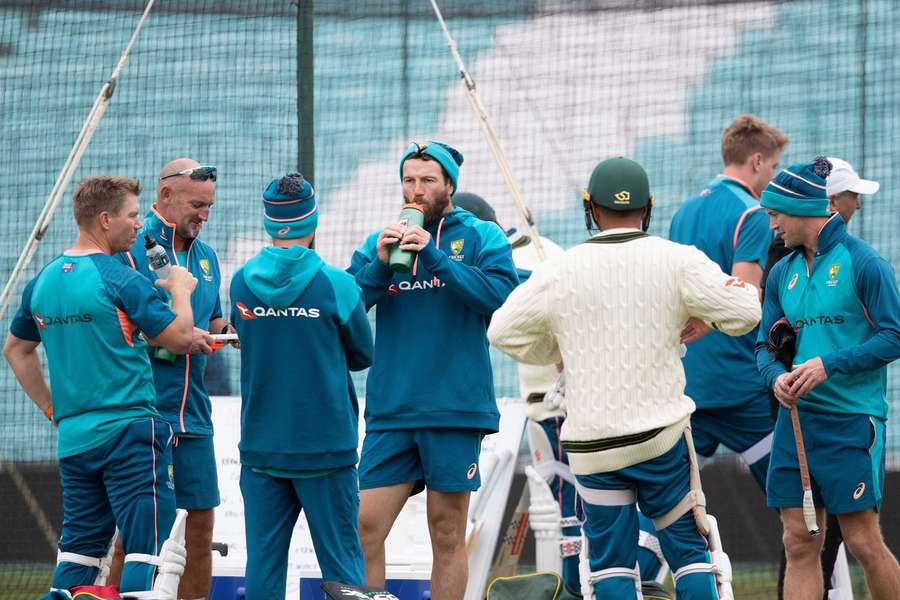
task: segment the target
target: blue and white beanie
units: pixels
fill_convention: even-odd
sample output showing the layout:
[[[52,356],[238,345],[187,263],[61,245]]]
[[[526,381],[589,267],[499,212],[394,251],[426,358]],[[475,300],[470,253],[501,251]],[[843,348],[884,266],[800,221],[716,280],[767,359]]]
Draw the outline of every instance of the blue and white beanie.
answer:
[[[263,193],[264,223],[265,229],[271,237],[281,239],[294,239],[307,236],[317,228],[318,213],[314,187],[298,172],[292,172],[279,179],[272,180]]]
[[[832,164],[823,156],[818,156],[812,163],[792,165],[782,171],[767,185],[762,194],[760,204],[764,208],[792,216],[809,217],[829,217],[831,214],[828,208],[829,202],[826,190],[826,180],[832,169]]]

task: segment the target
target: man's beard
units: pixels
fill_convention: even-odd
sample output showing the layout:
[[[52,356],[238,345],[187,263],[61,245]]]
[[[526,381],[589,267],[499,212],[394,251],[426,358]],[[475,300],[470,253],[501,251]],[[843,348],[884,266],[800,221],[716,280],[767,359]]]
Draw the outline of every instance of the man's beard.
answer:
[[[184,240],[189,241],[193,241],[198,236],[199,232],[203,227],[199,228],[196,234],[191,229],[191,223],[189,222],[180,227],[176,225],[176,229],[175,233]]]
[[[413,200],[404,197],[405,203],[414,204],[422,209],[424,214],[424,223],[429,224],[439,220],[443,215],[450,203],[451,198],[449,192],[442,195],[436,196],[432,204],[418,203]]]

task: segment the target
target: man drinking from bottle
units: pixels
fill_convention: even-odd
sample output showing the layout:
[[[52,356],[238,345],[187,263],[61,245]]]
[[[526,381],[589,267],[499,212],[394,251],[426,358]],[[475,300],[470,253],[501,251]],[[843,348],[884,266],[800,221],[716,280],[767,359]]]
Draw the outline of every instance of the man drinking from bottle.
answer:
[[[461,599],[466,585],[465,525],[470,493],[480,486],[478,463],[482,435],[498,431],[499,415],[495,401],[486,330],[490,316],[518,283],[509,243],[499,227],[453,207],[451,196],[457,190],[462,154],[443,143],[411,144],[399,161],[404,204],[417,206],[424,215],[423,226],[393,224],[371,234],[355,253],[349,269],[364,292],[366,308],[377,306],[374,362],[368,376],[365,414],[366,430],[360,465],[360,535],[365,556],[367,584],[381,587],[385,577],[384,541],[408,497],[427,488],[427,515],[433,550],[432,595],[433,600]],[[399,249],[416,253],[407,273],[390,270],[390,251],[399,243]]]

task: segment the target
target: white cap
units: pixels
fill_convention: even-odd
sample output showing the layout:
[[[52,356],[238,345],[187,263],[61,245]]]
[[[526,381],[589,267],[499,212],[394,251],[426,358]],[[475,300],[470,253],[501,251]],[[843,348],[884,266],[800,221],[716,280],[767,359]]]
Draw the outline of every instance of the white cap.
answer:
[[[879,190],[880,184],[876,181],[864,179],[860,178],[858,174],[848,162],[838,158],[828,157],[828,161],[832,163],[832,169],[826,180],[826,192],[829,197],[847,191],[851,191],[860,194],[874,194]]]

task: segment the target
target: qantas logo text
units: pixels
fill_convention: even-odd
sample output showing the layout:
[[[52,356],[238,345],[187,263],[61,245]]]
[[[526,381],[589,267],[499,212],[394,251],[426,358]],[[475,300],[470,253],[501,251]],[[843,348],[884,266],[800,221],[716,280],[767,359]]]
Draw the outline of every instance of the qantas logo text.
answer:
[[[794,324],[796,329],[801,329],[805,327],[822,324],[821,325],[843,324],[845,321],[844,315],[836,315],[832,316],[826,315],[819,315],[804,319],[797,319],[796,323]]]
[[[429,289],[437,287],[445,287],[444,283],[439,281],[437,286],[434,281],[416,281],[403,281],[390,285],[388,289],[388,295],[394,296],[404,291],[409,291]]]
[[[36,313],[35,312],[34,317],[39,327],[43,330],[50,326],[59,325],[66,325],[82,323],[89,323],[93,321],[93,315],[88,313],[59,316],[43,316]]]
[[[320,318],[320,308],[289,307],[278,309],[267,307],[258,306],[251,309],[241,302],[235,302],[235,305],[239,312],[242,320],[253,320],[259,318],[271,317],[308,318]]]

